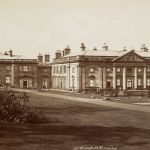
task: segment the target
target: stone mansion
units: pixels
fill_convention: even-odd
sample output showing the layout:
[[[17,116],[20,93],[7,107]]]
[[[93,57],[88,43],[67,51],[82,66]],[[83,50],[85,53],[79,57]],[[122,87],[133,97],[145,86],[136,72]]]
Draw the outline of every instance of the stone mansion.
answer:
[[[122,51],[115,51],[109,50],[107,45],[105,43],[101,50],[95,48],[92,50],[86,50],[86,46],[82,42],[81,47],[81,52],[71,52],[71,49],[68,47],[62,51],[56,51],[56,55],[51,65],[52,67],[52,71],[51,75],[52,81],[52,88],[57,89],[62,89],[75,91],[79,91],[93,89],[97,90],[106,89],[134,90],[139,90],[150,89],[150,53],[144,44],[139,51],[133,50],[127,51],[125,47]]]
[[[101,50],[95,48],[91,50],[87,50],[85,44],[81,43],[80,51],[72,52],[68,46],[63,50],[57,50],[55,54],[55,58],[50,62],[50,55],[48,54],[43,55],[41,54],[35,59],[29,59],[19,55],[14,55],[11,50],[0,55],[0,86],[7,85],[12,87],[21,88],[31,88],[33,89],[41,88],[51,89],[49,88],[75,91],[92,90],[118,89],[123,90],[141,90],[150,89],[150,53],[144,44],[139,50],[126,50],[126,48],[120,51],[115,51],[109,50],[108,46],[105,43]]]

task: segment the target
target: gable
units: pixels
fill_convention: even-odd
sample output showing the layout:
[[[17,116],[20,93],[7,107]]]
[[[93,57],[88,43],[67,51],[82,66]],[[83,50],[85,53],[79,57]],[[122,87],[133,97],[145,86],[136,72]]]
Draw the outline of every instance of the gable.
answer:
[[[113,61],[126,62],[144,62],[144,58],[134,52],[135,51],[131,51],[127,53],[121,56],[120,56]]]

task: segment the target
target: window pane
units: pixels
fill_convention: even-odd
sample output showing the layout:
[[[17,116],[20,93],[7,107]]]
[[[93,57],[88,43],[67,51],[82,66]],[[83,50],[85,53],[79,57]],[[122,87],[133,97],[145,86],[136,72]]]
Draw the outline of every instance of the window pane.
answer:
[[[6,83],[10,83],[10,76],[6,76]]]
[[[109,67],[107,67],[106,70],[107,72],[111,72],[111,68]]]
[[[94,68],[92,67],[90,67],[90,72],[94,72]]]
[[[10,66],[6,66],[6,70],[9,71],[10,70]]]
[[[27,66],[23,66],[23,71],[28,72],[28,67]]]
[[[94,85],[94,80],[92,79],[90,79],[90,87],[93,87]]]

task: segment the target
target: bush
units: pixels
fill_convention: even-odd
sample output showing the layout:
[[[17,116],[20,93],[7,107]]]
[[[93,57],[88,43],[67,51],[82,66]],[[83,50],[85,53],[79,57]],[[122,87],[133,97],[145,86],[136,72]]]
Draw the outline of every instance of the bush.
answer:
[[[5,89],[1,89],[0,92],[0,122],[7,122],[22,123],[40,123],[47,120],[40,111],[37,111],[36,109],[29,106],[27,104],[29,101],[29,95],[25,92],[15,92],[11,90]]]

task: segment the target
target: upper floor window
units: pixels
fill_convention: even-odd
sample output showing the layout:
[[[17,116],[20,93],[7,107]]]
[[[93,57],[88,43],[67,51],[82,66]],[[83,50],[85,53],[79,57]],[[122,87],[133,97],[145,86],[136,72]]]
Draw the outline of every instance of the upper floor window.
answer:
[[[53,66],[53,74],[55,74],[56,70],[55,71],[55,66]]]
[[[147,70],[147,72],[150,72],[150,67],[148,67]]]
[[[19,71],[22,72],[23,71],[23,67],[21,66],[19,66]]]
[[[28,66],[23,66],[23,70],[24,72],[28,72]]]
[[[92,67],[90,67],[90,71],[91,73],[94,72],[94,68]]]
[[[75,73],[75,68],[73,66],[72,71],[72,73]]]
[[[57,66],[57,71],[55,72],[59,73],[59,66]]]
[[[107,72],[111,72],[111,68],[109,67],[107,67],[106,70]]]
[[[142,72],[142,68],[138,68],[137,70],[138,72]]]
[[[60,73],[62,73],[62,66],[60,66]]]
[[[128,67],[130,68],[127,68],[127,72],[130,73],[132,72],[132,68]]]
[[[147,78],[147,86],[150,86],[150,78]]]
[[[66,66],[64,64],[64,73],[66,73]]]
[[[47,68],[44,68],[43,71],[45,73],[49,72],[48,71]]]
[[[32,71],[32,67],[30,66],[28,66],[29,73],[30,72]]]
[[[6,71],[10,71],[11,69],[11,67],[10,66],[6,66]]]
[[[116,71],[119,72],[121,72],[121,68],[119,67],[117,67]]]

